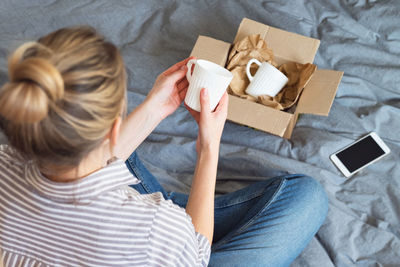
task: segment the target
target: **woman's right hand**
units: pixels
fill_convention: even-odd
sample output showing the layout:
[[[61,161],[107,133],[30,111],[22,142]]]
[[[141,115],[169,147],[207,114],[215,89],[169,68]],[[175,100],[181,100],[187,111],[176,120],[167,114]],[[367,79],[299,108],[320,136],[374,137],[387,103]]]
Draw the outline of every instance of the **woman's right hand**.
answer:
[[[200,233],[206,237],[212,245],[214,226],[214,199],[220,140],[227,116],[228,100],[228,96],[226,92],[221,99],[214,112],[210,111],[209,96],[206,89],[202,89],[200,95],[201,113],[197,112],[186,106],[197,122],[199,126],[199,132],[196,145],[196,149],[198,154],[196,166],[188,201],[186,207],[186,212],[191,216],[196,232]]]
[[[200,113],[191,109],[190,107],[186,106],[188,110],[198,123],[199,127],[199,132],[197,140],[196,147],[197,153],[204,152],[202,151],[218,152],[221,137],[225,122],[227,117],[228,103],[228,96],[227,92],[225,92],[215,110],[216,111],[210,111],[209,96],[207,89],[203,88],[201,91],[200,96],[201,111]]]

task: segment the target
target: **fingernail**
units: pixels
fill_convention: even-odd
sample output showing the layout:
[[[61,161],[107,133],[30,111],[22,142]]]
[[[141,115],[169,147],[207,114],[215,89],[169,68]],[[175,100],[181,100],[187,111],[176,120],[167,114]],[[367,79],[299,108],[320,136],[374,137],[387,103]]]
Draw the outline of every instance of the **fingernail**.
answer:
[[[187,68],[186,65],[184,65],[179,68],[182,70],[183,70]]]
[[[204,96],[208,96],[208,91],[205,87],[203,90],[203,94]]]

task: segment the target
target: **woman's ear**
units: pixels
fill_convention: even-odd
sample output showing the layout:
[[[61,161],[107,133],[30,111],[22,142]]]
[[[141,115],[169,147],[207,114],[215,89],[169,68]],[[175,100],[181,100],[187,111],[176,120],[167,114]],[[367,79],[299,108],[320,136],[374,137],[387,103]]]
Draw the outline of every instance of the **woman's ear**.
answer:
[[[119,115],[113,124],[113,125],[111,129],[109,139],[110,137],[110,144],[111,146],[115,146],[117,143],[119,137],[122,121],[121,115],[120,117]]]
[[[103,141],[103,145],[105,149],[107,146],[109,150],[107,151],[106,152],[104,160],[105,160],[104,166],[108,164],[114,160],[115,158],[114,152],[114,148],[117,143],[119,137],[122,120],[121,116],[118,116],[112,125],[112,126],[108,133],[105,137]]]

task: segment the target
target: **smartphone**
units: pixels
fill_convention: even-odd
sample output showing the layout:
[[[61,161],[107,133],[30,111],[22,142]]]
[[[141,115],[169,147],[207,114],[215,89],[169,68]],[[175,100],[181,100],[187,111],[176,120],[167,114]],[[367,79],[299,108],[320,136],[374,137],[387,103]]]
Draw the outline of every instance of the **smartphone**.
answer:
[[[371,133],[365,136],[344,148],[335,153],[330,156],[330,158],[337,167],[346,177],[350,177],[357,172],[380,159],[390,153],[390,150],[387,146],[382,140],[375,132],[371,132]]]

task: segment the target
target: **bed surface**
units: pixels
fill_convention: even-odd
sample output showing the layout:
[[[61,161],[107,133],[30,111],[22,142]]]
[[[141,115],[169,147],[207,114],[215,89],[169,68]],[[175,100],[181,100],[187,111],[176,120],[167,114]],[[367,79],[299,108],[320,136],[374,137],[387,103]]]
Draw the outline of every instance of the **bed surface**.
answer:
[[[400,1],[389,1],[345,0],[295,1],[111,1],[104,0],[80,1],[27,1],[2,0],[0,4],[0,85],[7,81],[6,68],[7,53],[25,41],[31,40],[59,28],[79,24],[89,24],[100,30],[121,49],[129,75],[129,111],[142,102],[151,87],[157,75],[171,65],[189,55],[198,35],[205,35],[228,42],[232,42],[242,18],[246,17],[282,29],[319,39],[321,43],[314,62],[320,68],[342,70],[344,74],[329,116],[302,115],[295,127],[291,141],[227,121],[222,139],[217,185],[217,194],[235,190],[253,182],[277,175],[284,171],[307,174],[315,178],[324,186],[330,201],[328,217],[315,238],[291,266],[400,266],[400,124]],[[197,134],[197,125],[182,105],[175,113],[163,121],[138,149],[139,156],[151,171],[168,190],[188,192],[195,165],[195,142]],[[385,141],[392,151],[386,158],[370,166],[351,178],[346,180],[329,160],[331,154],[371,131],[375,131]]]

